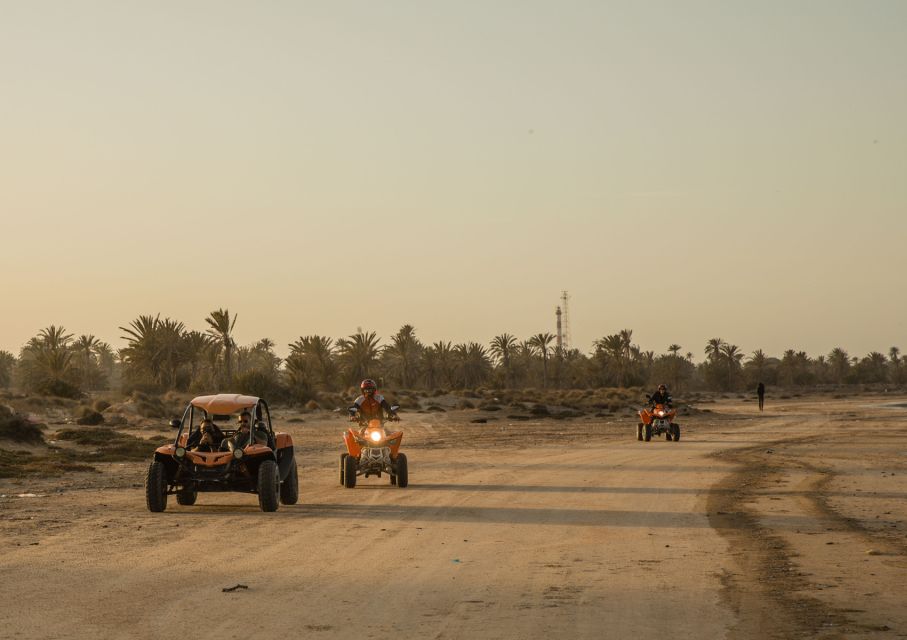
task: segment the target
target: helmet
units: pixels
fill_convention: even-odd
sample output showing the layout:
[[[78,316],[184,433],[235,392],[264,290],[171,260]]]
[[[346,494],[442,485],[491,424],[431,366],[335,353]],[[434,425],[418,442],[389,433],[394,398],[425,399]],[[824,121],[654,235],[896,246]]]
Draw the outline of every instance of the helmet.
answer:
[[[366,395],[374,394],[377,390],[377,385],[374,380],[370,379],[366,379],[361,382],[360,388],[363,394]]]
[[[666,385],[662,383],[658,387],[658,391],[667,391],[667,389]]]

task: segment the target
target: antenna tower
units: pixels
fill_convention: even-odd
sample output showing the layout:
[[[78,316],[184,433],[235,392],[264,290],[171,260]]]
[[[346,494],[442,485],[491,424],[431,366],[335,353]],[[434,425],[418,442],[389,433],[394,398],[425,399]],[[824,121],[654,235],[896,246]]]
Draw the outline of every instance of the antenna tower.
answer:
[[[556,345],[559,351],[563,349],[563,343],[562,320],[562,311],[560,305],[556,309]]]
[[[562,312],[563,335],[562,342],[562,347],[565,352],[571,348],[571,335],[569,315],[568,302],[569,297],[568,293],[565,289],[562,293],[561,298],[562,303],[560,308]]]

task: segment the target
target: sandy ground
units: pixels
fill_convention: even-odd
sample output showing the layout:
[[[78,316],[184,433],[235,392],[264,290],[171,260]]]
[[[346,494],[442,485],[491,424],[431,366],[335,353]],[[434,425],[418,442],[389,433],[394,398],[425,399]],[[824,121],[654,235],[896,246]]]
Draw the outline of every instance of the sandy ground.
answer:
[[[327,413],[298,416],[276,411],[296,443],[301,485],[301,503],[269,515],[259,512],[255,495],[201,494],[197,506],[181,508],[172,496],[165,514],[150,514],[143,503],[143,464],[107,464],[103,474],[70,474],[58,479],[0,480],[0,638],[273,638],[282,637],[331,638],[884,638],[907,637],[907,406],[905,398],[862,396],[849,399],[796,399],[770,404],[763,415],[752,404],[727,400],[703,406],[711,411],[685,418],[681,442],[636,442],[633,418],[514,422],[500,416],[485,424],[469,424],[478,413],[403,414],[411,484],[406,490],[390,486],[385,478],[361,479],[355,490],[339,487],[337,468],[343,419]],[[221,591],[239,583],[249,589]]]

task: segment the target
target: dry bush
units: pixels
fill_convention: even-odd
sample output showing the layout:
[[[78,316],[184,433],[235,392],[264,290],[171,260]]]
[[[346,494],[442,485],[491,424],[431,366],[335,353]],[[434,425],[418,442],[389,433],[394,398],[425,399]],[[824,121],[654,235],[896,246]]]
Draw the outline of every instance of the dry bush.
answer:
[[[110,407],[111,403],[104,399],[96,399],[91,406],[93,410],[100,413],[104,411]]]
[[[102,414],[90,407],[86,406],[80,406],[74,413],[76,424],[94,426],[104,423],[105,419]]]
[[[310,400],[304,404],[304,408],[309,411],[313,411],[321,409],[319,403],[314,400]]]
[[[93,467],[59,455],[45,456],[37,456],[27,452],[13,452],[0,449],[0,478],[19,477],[27,475],[58,476],[65,472],[73,472],[98,471]]]
[[[170,441],[170,439],[157,437],[149,439],[144,439],[105,428],[93,428],[89,429],[64,429],[54,434],[57,440],[71,441],[79,445],[95,447],[96,451],[89,454],[80,453],[75,456],[76,460],[100,462],[138,461],[150,458],[156,448]]]
[[[13,411],[8,407],[0,406],[0,439],[31,444],[40,444],[44,442],[42,432],[44,425],[34,424],[29,421],[23,416]]]

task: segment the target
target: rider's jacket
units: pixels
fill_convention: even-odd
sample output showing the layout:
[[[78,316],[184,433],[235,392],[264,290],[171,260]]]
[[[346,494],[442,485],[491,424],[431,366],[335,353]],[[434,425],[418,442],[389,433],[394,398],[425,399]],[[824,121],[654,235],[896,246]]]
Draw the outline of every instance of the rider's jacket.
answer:
[[[661,404],[670,407],[672,404],[673,400],[669,392],[662,393],[657,391],[653,393],[650,399],[650,403],[654,406],[654,405]]]
[[[360,395],[354,402],[360,414],[364,420],[378,419],[383,420],[387,417],[393,415],[389,404],[383,396],[377,393],[370,397]]]

